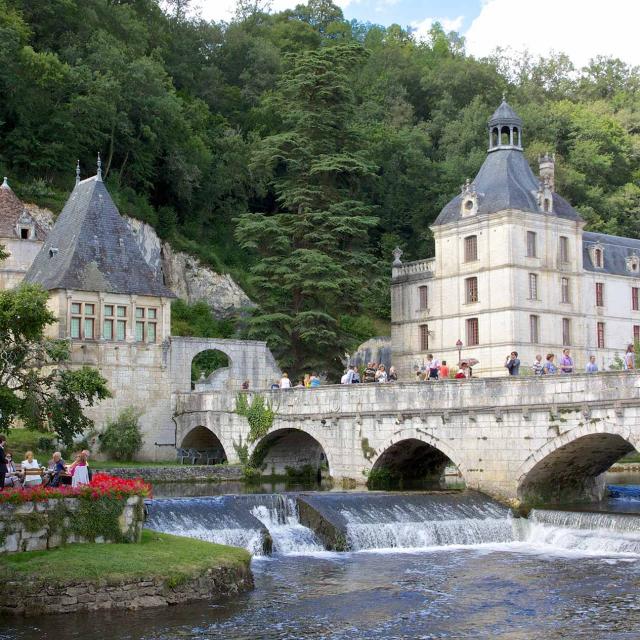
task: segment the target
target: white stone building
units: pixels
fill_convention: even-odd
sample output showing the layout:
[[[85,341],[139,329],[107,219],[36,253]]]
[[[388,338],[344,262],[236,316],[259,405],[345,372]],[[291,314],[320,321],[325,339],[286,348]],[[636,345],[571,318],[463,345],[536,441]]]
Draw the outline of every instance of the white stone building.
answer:
[[[536,354],[554,353],[558,362],[563,348],[570,348],[577,370],[582,371],[591,354],[602,371],[625,352],[628,344],[640,338],[640,240],[583,231],[585,222],[570,204],[554,191],[554,156],[540,157],[539,177],[535,177],[524,155],[522,144],[522,121],[504,100],[488,121],[489,147],[486,158],[474,181],[467,181],[460,193],[444,207],[431,227],[435,241],[435,258],[403,263],[397,250],[392,272],[392,338],[393,362],[403,379],[411,379],[430,353],[456,366],[460,356],[479,360],[473,374],[506,375],[505,358],[512,350],[518,351],[523,365],[531,365]]]

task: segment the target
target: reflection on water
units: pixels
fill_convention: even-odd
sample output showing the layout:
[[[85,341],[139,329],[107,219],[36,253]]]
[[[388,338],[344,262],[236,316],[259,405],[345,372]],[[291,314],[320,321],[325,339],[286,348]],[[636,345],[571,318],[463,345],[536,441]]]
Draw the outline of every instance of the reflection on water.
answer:
[[[283,481],[258,483],[248,483],[240,481],[202,482],[175,482],[169,483],[153,482],[153,498],[187,497],[198,497],[234,494],[252,494],[306,491],[321,491],[330,490],[332,485],[325,481],[321,483],[313,482],[287,482]]]
[[[256,590],[220,605],[203,604],[116,614],[53,616],[45,620],[12,622],[0,632],[1,639],[63,638],[86,638],[89,627],[91,640],[173,640],[177,638],[272,639],[388,639],[399,638],[506,640],[635,640],[640,628],[640,603],[637,595],[640,584],[640,562],[592,557],[564,558],[526,549],[486,548],[398,554],[366,553],[284,556],[253,562]]]

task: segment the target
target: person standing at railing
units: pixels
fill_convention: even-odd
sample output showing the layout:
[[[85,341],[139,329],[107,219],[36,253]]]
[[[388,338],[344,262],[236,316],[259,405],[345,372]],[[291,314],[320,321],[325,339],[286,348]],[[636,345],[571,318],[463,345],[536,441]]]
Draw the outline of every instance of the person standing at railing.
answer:
[[[635,349],[633,344],[629,344],[623,360],[624,364],[624,369],[629,371],[635,369]]]
[[[516,351],[512,351],[510,355],[507,356],[504,366],[508,369],[509,376],[518,376],[520,367],[520,360]]]
[[[537,354],[534,361],[532,365],[532,371],[535,376],[540,376],[544,374],[544,365],[542,361],[542,356],[539,354]]]
[[[566,374],[572,374],[574,365],[572,358],[571,358],[569,349],[563,349],[563,354],[560,360],[560,369],[561,373]]]
[[[595,355],[591,355],[585,369],[586,373],[595,373],[599,371],[598,366],[596,363],[596,357]]]

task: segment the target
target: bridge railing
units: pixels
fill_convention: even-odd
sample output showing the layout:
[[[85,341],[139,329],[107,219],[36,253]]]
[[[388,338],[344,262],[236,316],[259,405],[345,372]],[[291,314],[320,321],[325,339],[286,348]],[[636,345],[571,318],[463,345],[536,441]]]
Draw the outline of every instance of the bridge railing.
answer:
[[[546,406],[552,414],[555,406],[571,404],[580,409],[604,402],[611,404],[626,402],[640,403],[640,373],[609,372],[600,374],[580,374],[534,377],[509,377],[401,383],[344,385],[328,385],[310,389],[298,388],[283,390],[219,391],[185,392],[174,394],[176,414],[207,411],[218,412],[234,412],[237,393],[244,393],[250,396],[259,393],[280,415],[316,416],[320,414],[331,415],[355,415],[373,412],[408,414],[441,412],[483,410],[490,408],[537,407]]]

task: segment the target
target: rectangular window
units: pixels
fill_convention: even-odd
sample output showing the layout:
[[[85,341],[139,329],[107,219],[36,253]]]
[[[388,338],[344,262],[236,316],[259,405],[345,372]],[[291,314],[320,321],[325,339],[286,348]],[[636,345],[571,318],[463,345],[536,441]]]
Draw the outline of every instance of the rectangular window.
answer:
[[[530,342],[536,345],[539,341],[539,317],[536,315],[530,315]]]
[[[428,306],[428,288],[429,287],[425,286],[418,287],[419,297],[419,309],[422,311],[427,310]],[[155,318],[155,309],[149,309],[149,318],[151,319]],[[151,314],[153,311],[153,317]]]
[[[153,308],[148,308],[147,311],[147,318],[150,320],[155,320],[157,317],[157,309]],[[427,289],[427,287],[424,288]]]
[[[84,308],[84,312],[85,316],[93,316],[95,311],[95,305],[93,304],[85,303]]]
[[[477,277],[472,277],[465,279],[465,289],[466,293],[465,295],[466,303],[473,303],[478,302],[478,286]]]
[[[569,279],[562,277],[561,280],[561,303],[570,303],[569,284]]]
[[[596,286],[596,306],[601,307],[605,306],[604,305],[604,283],[596,283],[595,288]]]
[[[427,351],[429,348],[429,334],[428,325],[420,325],[419,329],[420,333],[420,351]]]
[[[126,317],[127,315],[127,307],[125,306],[118,306],[117,309],[117,316],[120,317]]]
[[[105,305],[104,308],[104,316],[107,317],[113,317],[114,313],[114,306],[112,305]]]
[[[113,319],[105,319],[103,323],[103,338],[106,340],[113,340]]]
[[[527,257],[537,257],[537,234],[531,231],[527,231]]]
[[[636,287],[632,287],[632,310],[636,311],[640,310],[640,300],[639,296],[640,288]]]
[[[633,337],[634,343],[639,342],[640,342],[640,325],[634,325],[633,328]]]
[[[81,317],[72,317],[71,319],[70,334],[71,339],[80,339],[81,335]]]
[[[479,327],[477,318],[471,318],[466,320],[466,340],[468,346],[474,346],[479,344]]]
[[[136,307],[135,312],[135,317],[138,318],[144,318],[145,316],[145,309],[141,307]]]
[[[94,339],[94,318],[85,318],[84,323],[84,339]]]
[[[537,274],[529,273],[529,299],[534,300],[538,300],[538,278]]]
[[[560,263],[569,263],[569,255],[568,238],[564,236],[560,236],[559,241],[559,257]]]
[[[135,325],[136,333],[136,341],[141,343],[144,339],[144,322],[136,322],[136,327]]]
[[[562,318],[562,327],[563,345],[571,345],[571,328],[570,319],[566,318]]]
[[[597,322],[597,346],[601,349],[605,348],[605,323],[601,322]]]
[[[474,261],[478,259],[477,244],[477,236],[473,235],[474,236],[469,236],[464,239],[464,261],[469,262]]]
[[[116,335],[118,341],[122,341],[126,340],[126,321],[124,320],[119,320],[118,319],[116,329],[117,333],[117,337]]]
[[[81,304],[79,303],[71,303],[71,313],[74,314],[81,314]]]
[[[148,343],[152,343],[156,341],[156,323],[149,322],[148,324],[147,322],[147,331],[146,340]]]

